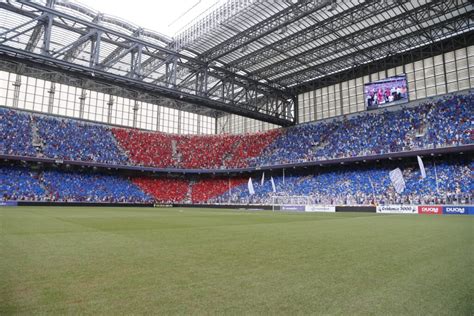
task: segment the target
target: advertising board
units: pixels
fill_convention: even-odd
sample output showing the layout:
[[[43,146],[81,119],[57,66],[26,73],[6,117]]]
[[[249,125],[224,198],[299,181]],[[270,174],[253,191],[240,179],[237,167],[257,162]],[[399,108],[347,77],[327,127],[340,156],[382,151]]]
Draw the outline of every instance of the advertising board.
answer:
[[[416,214],[418,213],[417,206],[413,205],[382,205],[377,207],[376,213],[397,214]]]
[[[431,205],[429,206],[418,206],[418,214],[443,214],[443,207],[441,206],[435,206]]]
[[[336,207],[334,206],[316,205],[306,205],[305,208],[305,212],[336,212]]]
[[[0,201],[0,207],[3,206],[16,206],[18,205],[17,201]]]
[[[471,214],[469,215],[474,215],[474,206],[455,206],[451,205],[449,206],[444,206],[443,209],[443,214],[452,215],[466,215]]]
[[[297,211],[301,212],[305,211],[305,205],[282,205],[280,209],[282,211]]]

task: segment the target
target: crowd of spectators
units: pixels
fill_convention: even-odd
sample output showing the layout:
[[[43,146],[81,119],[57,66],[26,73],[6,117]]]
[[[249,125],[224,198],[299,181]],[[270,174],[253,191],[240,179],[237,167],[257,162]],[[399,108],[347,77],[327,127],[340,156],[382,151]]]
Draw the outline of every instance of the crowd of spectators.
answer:
[[[77,172],[51,171],[44,171],[39,177],[45,188],[48,190],[51,200],[56,201],[93,202],[111,202],[116,203],[120,202],[135,203],[140,203],[151,202],[152,198],[141,190],[129,179],[125,177],[97,173]]]
[[[250,166],[251,162],[257,157],[261,155],[264,149],[271,145],[276,140],[283,130],[281,129],[275,129],[266,132],[243,135],[237,135],[238,140],[235,140],[235,146],[232,151],[228,160],[224,162],[224,166],[228,168],[244,168]]]
[[[250,160],[258,156],[280,134],[282,130],[274,130],[262,133],[243,135],[179,135],[114,128],[113,132],[121,147],[127,152],[130,159],[134,164],[163,168],[213,169],[248,167]]]
[[[451,95],[440,98],[436,98],[413,107],[407,107],[396,110],[385,110],[381,112],[368,112],[352,117],[300,125],[288,129],[272,144],[266,148],[261,156],[254,160],[253,165],[270,165],[323,160],[337,158],[373,155],[427,148],[468,144],[473,142],[472,118],[474,114],[474,94],[466,95]]]
[[[151,203],[154,199],[144,192],[129,179],[125,177],[96,173],[49,170],[44,171],[31,169],[24,167],[1,166],[0,169],[0,200],[6,200],[33,201],[54,201],[77,202],[109,202],[116,203],[120,202],[135,203]]]
[[[220,196],[224,194],[233,188],[240,186],[247,181],[243,178],[233,178],[229,179],[225,178],[208,178],[199,181],[192,186],[192,197],[191,199],[192,203],[204,203],[216,197]]]
[[[46,192],[42,187],[36,175],[28,169],[15,167],[2,166],[0,169],[0,199],[4,201],[10,200],[35,201],[43,200],[46,196]]]
[[[131,179],[121,176],[81,171],[69,172],[55,170],[37,171],[25,168],[4,166],[0,168],[0,185],[1,199],[6,200],[60,201],[79,202],[100,202],[111,203],[124,202],[149,203],[153,202],[164,203],[204,203],[271,204],[273,195],[288,196],[308,196],[311,203],[330,205],[416,204],[472,204],[474,197],[474,185],[472,181],[472,173],[474,162],[472,158],[454,158],[439,160],[425,159],[426,178],[422,178],[416,159],[412,161],[398,164],[393,162],[382,163],[370,166],[362,165],[327,167],[318,171],[294,171],[284,177],[280,171],[275,171],[272,176],[277,191],[273,193],[273,187],[268,174],[262,185],[261,178],[253,178],[254,195],[250,194],[246,177],[226,178],[220,177],[191,180],[173,177],[159,178],[137,177]],[[405,190],[400,194],[395,192],[388,173],[396,167],[401,167],[406,184]]]
[[[32,156],[39,154],[45,157],[64,160],[86,161],[120,165],[128,164],[166,168],[213,169],[253,167],[324,160],[336,158],[372,155],[412,150],[418,148],[427,148],[468,144],[473,142],[472,118],[474,114],[474,94],[470,93],[465,95],[449,95],[432,99],[416,106],[387,109],[312,123],[303,124],[288,128],[253,134],[233,135],[178,135],[127,129],[111,128],[101,125],[83,122],[78,120],[49,117],[24,113],[0,108],[0,153],[13,155]],[[35,150],[33,144],[33,125],[41,146]]]
[[[125,154],[119,148],[109,128],[99,125],[83,122],[77,120],[56,118],[40,116],[36,116],[33,118],[38,129],[38,133],[43,143],[42,151],[44,156],[51,158],[66,160],[82,161],[86,161],[120,165],[126,164],[128,160]]]
[[[180,178],[151,178],[141,177],[139,178],[134,178],[133,183],[149,195],[153,197],[156,202],[163,203],[184,203],[188,193],[190,184],[188,180]]]
[[[36,152],[32,144],[31,118],[29,115],[19,112],[3,108],[0,108],[0,153],[8,155],[29,156],[35,156]]]
[[[402,166],[406,187],[401,194],[396,193],[389,178],[389,172],[398,166],[392,164],[378,167],[369,167],[359,166],[328,168],[327,170],[316,173],[304,173],[289,175],[284,178],[281,173],[273,176],[276,189],[274,193],[270,180],[261,185],[259,179],[253,179],[255,194],[250,195],[247,184],[236,187],[215,198],[211,198],[208,202],[245,204],[254,203],[271,204],[273,195],[302,196],[309,196],[313,204],[342,205],[400,204],[452,204],[458,203],[465,204],[472,203],[474,198],[474,185],[472,181],[473,160],[452,159],[435,162],[429,160],[425,161],[426,178],[423,179],[415,158],[413,162]]]
[[[200,169],[218,169],[223,167],[226,160],[231,159],[231,158],[239,144],[239,135],[206,135],[202,136],[196,135],[190,135],[188,136],[182,136],[179,140],[177,149],[181,157],[181,162],[180,166],[184,168]]]
[[[416,141],[416,146],[423,148],[449,146],[472,143],[474,139],[473,127],[474,105],[474,94],[451,96],[446,96],[438,99],[434,102],[425,104],[425,107],[429,107],[425,120],[426,124],[430,127],[427,131],[425,136]]]
[[[150,132],[146,132],[137,130],[113,128],[112,131],[119,144],[126,152],[129,158],[133,164],[161,168],[175,167],[177,163],[177,160],[173,159],[172,145],[177,136],[169,134]]]

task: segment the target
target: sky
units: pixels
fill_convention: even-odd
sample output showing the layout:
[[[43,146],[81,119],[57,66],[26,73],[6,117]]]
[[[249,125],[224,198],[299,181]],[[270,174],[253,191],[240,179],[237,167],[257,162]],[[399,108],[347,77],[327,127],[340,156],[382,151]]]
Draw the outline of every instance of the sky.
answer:
[[[172,37],[190,22],[199,17],[200,15],[211,7],[225,2],[225,0],[131,0],[69,0],[81,4],[89,8],[102,13],[120,18],[144,28]]]

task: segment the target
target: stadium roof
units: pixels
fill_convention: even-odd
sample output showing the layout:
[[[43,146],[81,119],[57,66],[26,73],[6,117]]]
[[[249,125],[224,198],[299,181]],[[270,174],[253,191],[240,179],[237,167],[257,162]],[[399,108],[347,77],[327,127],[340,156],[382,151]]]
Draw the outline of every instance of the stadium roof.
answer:
[[[246,8],[211,30],[191,39],[183,40],[182,46],[197,53],[207,60],[218,60],[233,68],[244,71],[255,78],[275,83],[278,87],[287,88],[369,62],[406,51],[454,36],[472,31],[472,2],[468,0],[357,0],[345,1],[339,0],[289,1],[250,1]],[[185,35],[179,34],[178,41]]]
[[[295,94],[302,89],[308,89],[343,72],[354,71],[366,65],[384,60],[425,46],[434,55],[436,44],[448,39],[461,38],[459,46],[472,44],[472,3],[468,0],[280,0],[271,1],[249,0],[230,0],[211,10],[194,24],[172,38],[97,12],[73,2],[62,0],[0,1],[0,53],[5,61],[17,61],[86,78],[101,85],[111,84],[139,91],[155,98],[161,104],[206,115],[220,116],[224,113],[233,113],[282,125],[294,123]]]

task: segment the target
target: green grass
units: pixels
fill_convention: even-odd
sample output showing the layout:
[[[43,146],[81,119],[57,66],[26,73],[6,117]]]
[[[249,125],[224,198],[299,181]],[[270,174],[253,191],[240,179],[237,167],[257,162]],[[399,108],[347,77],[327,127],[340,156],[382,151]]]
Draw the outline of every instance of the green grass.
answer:
[[[429,315],[473,315],[474,287],[474,216],[427,216],[342,213],[330,214],[298,214],[199,209],[88,208],[0,208],[1,237],[0,252],[0,315],[21,314],[273,314],[290,315],[294,314]]]

